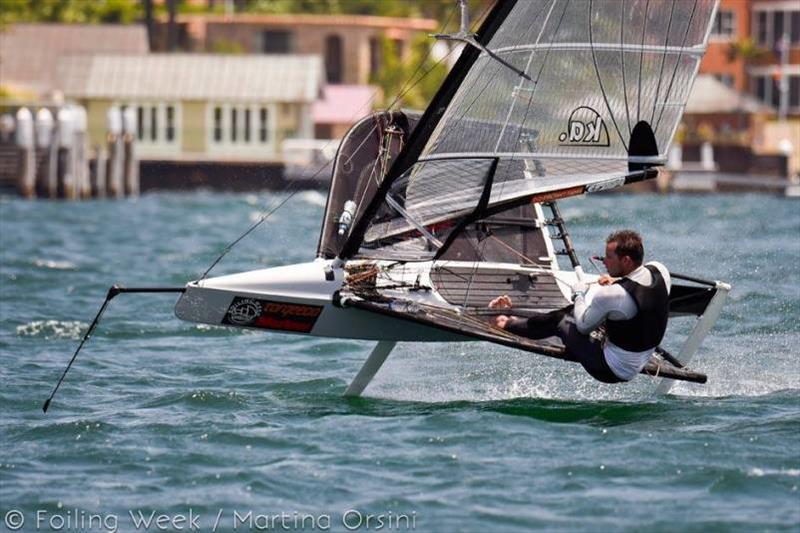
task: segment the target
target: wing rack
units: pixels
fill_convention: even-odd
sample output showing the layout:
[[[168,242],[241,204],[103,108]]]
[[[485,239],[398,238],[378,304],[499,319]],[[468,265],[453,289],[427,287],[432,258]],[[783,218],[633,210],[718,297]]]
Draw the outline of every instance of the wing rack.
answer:
[[[450,309],[421,304],[408,300],[392,299],[370,300],[349,293],[340,295],[341,304],[434,327],[475,339],[486,341],[562,360],[571,361],[562,344],[539,342],[512,334],[492,326],[482,318],[464,312],[460,313]],[[698,383],[706,383],[707,375],[682,368],[677,367],[668,361],[654,355],[641,371],[644,375]]]

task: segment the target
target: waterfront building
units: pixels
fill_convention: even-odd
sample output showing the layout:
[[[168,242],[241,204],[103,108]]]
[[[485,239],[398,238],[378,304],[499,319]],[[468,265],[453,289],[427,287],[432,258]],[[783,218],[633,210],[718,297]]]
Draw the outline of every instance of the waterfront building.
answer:
[[[105,136],[107,111],[113,106],[135,108],[137,149],[141,159],[200,161],[278,161],[281,143],[284,139],[313,138],[312,105],[319,97],[324,82],[321,59],[316,55],[253,55],[233,56],[198,54],[149,54],[145,55],[100,55],[67,57],[60,63],[59,80],[65,96],[85,106],[88,114],[88,129],[91,142],[100,143]]]
[[[414,35],[433,33],[439,24],[433,19],[383,17],[354,15],[315,15],[287,14],[279,15],[231,14],[227,15],[179,15],[176,22],[179,48],[184,51],[212,53],[217,52],[256,54],[313,54],[323,58],[327,84],[365,85],[370,79],[382,67],[383,39],[389,39],[398,57],[407,59]],[[157,26],[153,47],[158,50],[167,50],[167,21],[162,21]]]
[[[755,152],[765,154],[781,153],[789,157],[789,175],[794,176],[800,175],[800,3],[795,0],[721,0],[710,38],[708,48],[699,69],[700,74],[712,75],[729,87],[748,94],[772,110],[772,115],[762,126],[751,130],[751,136],[748,141]],[[714,130],[715,138],[721,132]],[[687,109],[687,120],[691,113]]]

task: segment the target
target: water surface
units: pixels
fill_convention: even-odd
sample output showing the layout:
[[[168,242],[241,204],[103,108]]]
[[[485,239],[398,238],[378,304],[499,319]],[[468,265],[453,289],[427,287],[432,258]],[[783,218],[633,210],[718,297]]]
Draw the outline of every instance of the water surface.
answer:
[[[202,530],[210,530],[219,514],[218,531],[257,529],[283,530],[273,515],[286,514],[290,529],[324,530],[326,515],[332,530],[344,530],[343,517],[363,531],[516,531],[521,529],[667,531],[797,531],[800,527],[800,353],[800,210],[796,201],[768,196],[597,196],[564,201],[561,206],[582,258],[601,251],[605,236],[613,229],[629,226],[644,233],[648,258],[661,260],[674,271],[728,281],[735,286],[723,314],[692,365],[710,376],[708,385],[680,384],[665,398],[651,396],[657,382],[643,376],[622,387],[595,383],[574,365],[482,343],[399,345],[362,399],[345,399],[341,395],[370,349],[371,343],[224,329],[181,322],[172,315],[175,295],[123,295],[114,300],[45,417],[40,409],[111,284],[178,286],[198,276],[227,244],[283,196],[272,193],[225,195],[200,193],[147,195],[135,200],[68,203],[0,198],[0,383],[0,511],[20,510],[26,520],[24,531],[35,531],[37,509],[43,517],[117,516],[119,531],[135,531],[129,512],[199,515]],[[232,251],[213,271],[216,275],[313,259],[324,201],[321,194],[303,191]],[[673,323],[667,347],[677,350],[692,320]],[[94,522],[84,530],[103,530]]]

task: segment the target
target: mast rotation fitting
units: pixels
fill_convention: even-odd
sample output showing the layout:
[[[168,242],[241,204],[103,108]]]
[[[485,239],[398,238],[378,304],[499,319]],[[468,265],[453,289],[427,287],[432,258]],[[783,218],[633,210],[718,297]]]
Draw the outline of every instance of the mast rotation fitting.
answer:
[[[512,65],[490,50],[476,39],[476,34],[469,31],[470,24],[469,15],[469,8],[466,0],[459,0],[459,4],[461,13],[461,23],[459,31],[453,34],[429,34],[433,39],[443,40],[458,41],[476,48],[480,51],[486,53],[488,56],[514,72],[519,76],[535,84],[530,76],[523,71]]]

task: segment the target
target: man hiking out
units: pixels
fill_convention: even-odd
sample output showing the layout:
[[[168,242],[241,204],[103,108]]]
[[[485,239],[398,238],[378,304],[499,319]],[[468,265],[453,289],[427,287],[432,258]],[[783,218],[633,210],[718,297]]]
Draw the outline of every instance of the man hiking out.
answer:
[[[657,262],[643,263],[644,252],[641,237],[635,231],[623,230],[611,234],[607,239],[603,262],[608,272],[598,280],[598,284],[588,289],[582,282],[573,286],[573,306],[528,318],[500,315],[495,318],[495,325],[512,333],[534,339],[558,336],[565,345],[568,358],[580,363],[591,376],[604,383],[615,383],[629,381],[643,368],[662,339],[666,330],[671,279],[665,266]],[[489,308],[512,308],[511,297],[504,295],[490,301]],[[603,324],[605,328],[605,339],[599,339],[590,334]]]

